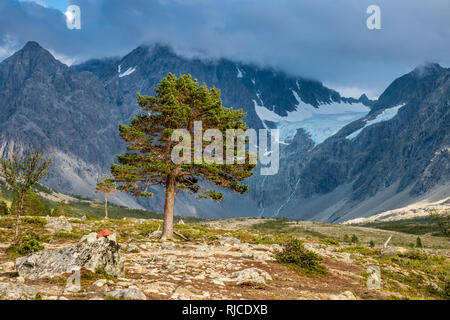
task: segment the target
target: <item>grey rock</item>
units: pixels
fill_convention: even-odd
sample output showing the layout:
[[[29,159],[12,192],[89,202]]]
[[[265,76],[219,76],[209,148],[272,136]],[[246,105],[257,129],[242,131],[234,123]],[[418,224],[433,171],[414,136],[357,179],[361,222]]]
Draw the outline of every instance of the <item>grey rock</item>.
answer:
[[[25,257],[18,258],[16,261],[16,268],[20,276],[31,279],[50,277],[61,274],[70,273],[74,270],[82,268],[95,272],[96,269],[102,269],[110,275],[121,276],[124,274],[124,266],[119,253],[119,245],[105,237],[102,237],[95,241],[90,243],[80,243],[76,245],[65,248],[54,250],[45,250],[31,254]]]
[[[237,245],[238,245],[242,242],[238,239],[233,237],[220,237],[217,241],[222,245],[230,246]]]
[[[121,300],[147,300],[145,294],[140,291],[137,287],[128,287],[130,288],[116,290],[112,291],[106,293],[106,295]]]
[[[153,232],[152,232],[147,235],[147,237],[153,239],[157,239],[161,238],[162,234],[162,231],[158,230]]]
[[[15,263],[11,261],[9,262],[5,262],[7,263],[0,264],[0,271],[5,272],[14,272],[15,270]]]
[[[336,295],[330,295],[329,298],[331,300],[357,300],[357,297],[350,291],[346,291]]]
[[[87,235],[82,236],[82,237],[79,242],[81,243],[84,242],[90,243],[96,241],[97,239],[96,235],[98,234],[94,232],[93,232]]]
[[[248,269],[241,270],[233,273],[232,275],[234,278],[233,280],[238,284],[253,284],[262,285],[266,284],[267,279],[268,280],[272,281],[272,277],[265,271],[258,268],[246,268]]]
[[[72,226],[68,220],[63,216],[61,216],[55,219],[53,218],[47,219],[50,221],[45,225],[46,229],[52,232],[58,232],[62,231],[71,232],[72,230]]]
[[[22,284],[6,283],[0,283],[0,299],[9,300],[28,300],[35,299],[37,294],[37,290],[33,287],[26,285]]]
[[[139,252],[139,250],[138,246],[137,246],[133,244],[129,244],[127,247],[127,252]]]

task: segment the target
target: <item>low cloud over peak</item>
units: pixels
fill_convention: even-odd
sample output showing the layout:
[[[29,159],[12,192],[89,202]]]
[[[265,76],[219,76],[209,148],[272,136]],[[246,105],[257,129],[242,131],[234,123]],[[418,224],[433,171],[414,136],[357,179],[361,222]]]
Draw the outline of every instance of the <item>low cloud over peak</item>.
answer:
[[[69,62],[80,61],[95,57],[124,55],[143,43],[166,43],[183,55],[216,58],[223,57],[239,61],[275,67],[288,73],[316,79],[350,90],[356,94],[363,91],[372,90],[368,95],[376,96],[396,77],[407,72],[425,61],[435,61],[446,67],[450,64],[450,2],[446,0],[421,1],[417,0],[388,1],[380,0],[377,4],[381,9],[381,30],[369,30],[366,26],[367,8],[373,2],[364,0],[353,1],[349,0],[338,1],[326,0],[316,2],[289,0],[219,0],[215,1],[203,0],[184,1],[174,0],[134,0],[130,1],[108,0],[91,0],[67,1],[81,8],[81,30],[67,30],[62,1],[50,0],[40,0],[41,5],[28,1],[2,0],[0,4],[0,59],[4,58],[30,40],[35,40],[51,52]]]

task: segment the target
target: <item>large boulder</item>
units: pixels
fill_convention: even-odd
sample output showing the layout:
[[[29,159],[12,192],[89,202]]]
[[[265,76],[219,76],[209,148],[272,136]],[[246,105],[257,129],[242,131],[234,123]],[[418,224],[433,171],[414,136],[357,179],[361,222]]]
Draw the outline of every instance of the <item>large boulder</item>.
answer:
[[[115,276],[124,276],[124,266],[119,253],[120,245],[116,242],[111,240],[107,237],[100,237],[95,241],[86,243],[82,243],[61,249],[40,251],[21,258],[16,259],[16,268],[19,275],[29,279],[35,279],[55,276],[67,273],[71,273],[75,270],[86,269],[94,272],[98,269],[102,269],[109,274]]]

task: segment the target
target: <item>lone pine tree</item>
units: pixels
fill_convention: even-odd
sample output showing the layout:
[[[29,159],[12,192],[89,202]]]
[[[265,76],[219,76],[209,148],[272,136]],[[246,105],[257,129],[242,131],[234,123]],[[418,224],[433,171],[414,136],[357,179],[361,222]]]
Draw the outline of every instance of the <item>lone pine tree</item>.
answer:
[[[111,171],[118,189],[136,196],[148,197],[152,196],[151,187],[162,184],[165,188],[164,221],[162,239],[173,239],[173,215],[175,194],[182,189],[195,194],[200,198],[209,198],[219,202],[224,195],[217,191],[217,187],[226,188],[241,194],[246,192],[249,187],[241,182],[251,176],[256,165],[249,162],[251,154],[245,150],[245,161],[234,163],[219,161],[209,161],[203,156],[194,161],[184,161],[174,164],[171,155],[177,145],[172,140],[172,132],[181,129],[191,136],[179,138],[180,145],[183,141],[189,145],[183,151],[183,157],[188,153],[187,159],[191,159],[190,154],[197,152],[193,142],[188,139],[195,133],[194,122],[201,121],[201,145],[202,149],[212,140],[202,136],[207,129],[217,129],[223,133],[230,129],[247,131],[247,127],[243,119],[245,114],[241,109],[223,108],[219,90],[214,87],[208,88],[205,84],[201,85],[189,75],[181,75],[177,77],[170,73],[158,85],[153,96],[138,96],[137,101],[142,111],[131,119],[130,125],[119,125],[120,136],[128,143],[126,153],[117,157],[119,164],[112,164]],[[223,153],[227,144],[222,137],[215,136],[215,140],[220,140],[220,150],[215,149],[212,153]],[[233,153],[236,154],[233,137]]]
[[[109,193],[112,197],[113,196],[116,190],[115,186],[112,180],[105,177],[101,181],[97,183],[96,188],[96,193],[102,193],[104,194],[105,202],[104,206],[105,208],[105,219],[108,219],[108,195]]]

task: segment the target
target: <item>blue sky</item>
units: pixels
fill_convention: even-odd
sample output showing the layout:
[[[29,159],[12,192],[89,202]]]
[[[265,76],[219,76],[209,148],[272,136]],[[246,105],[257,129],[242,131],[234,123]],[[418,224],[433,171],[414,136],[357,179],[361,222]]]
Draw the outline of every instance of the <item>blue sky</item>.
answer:
[[[68,5],[68,1],[66,0],[19,0],[24,2],[29,1],[35,2],[44,6],[47,6],[55,8],[61,11],[61,12],[65,12]]]
[[[367,92],[369,96],[378,96],[392,80],[425,62],[437,62],[446,67],[450,67],[450,0],[338,0],[177,0],[26,0],[0,0],[0,60],[19,49],[29,40],[35,40],[48,49],[59,59],[69,64],[95,57],[116,56],[124,55],[143,43],[163,42],[172,46],[180,53],[187,56],[199,55],[214,58],[225,58],[267,66],[271,66],[293,74],[317,79],[345,94],[356,96],[362,92]],[[63,12],[69,3],[80,5],[82,30],[67,30]],[[381,9],[381,30],[368,30],[366,26],[367,6],[377,4]]]

